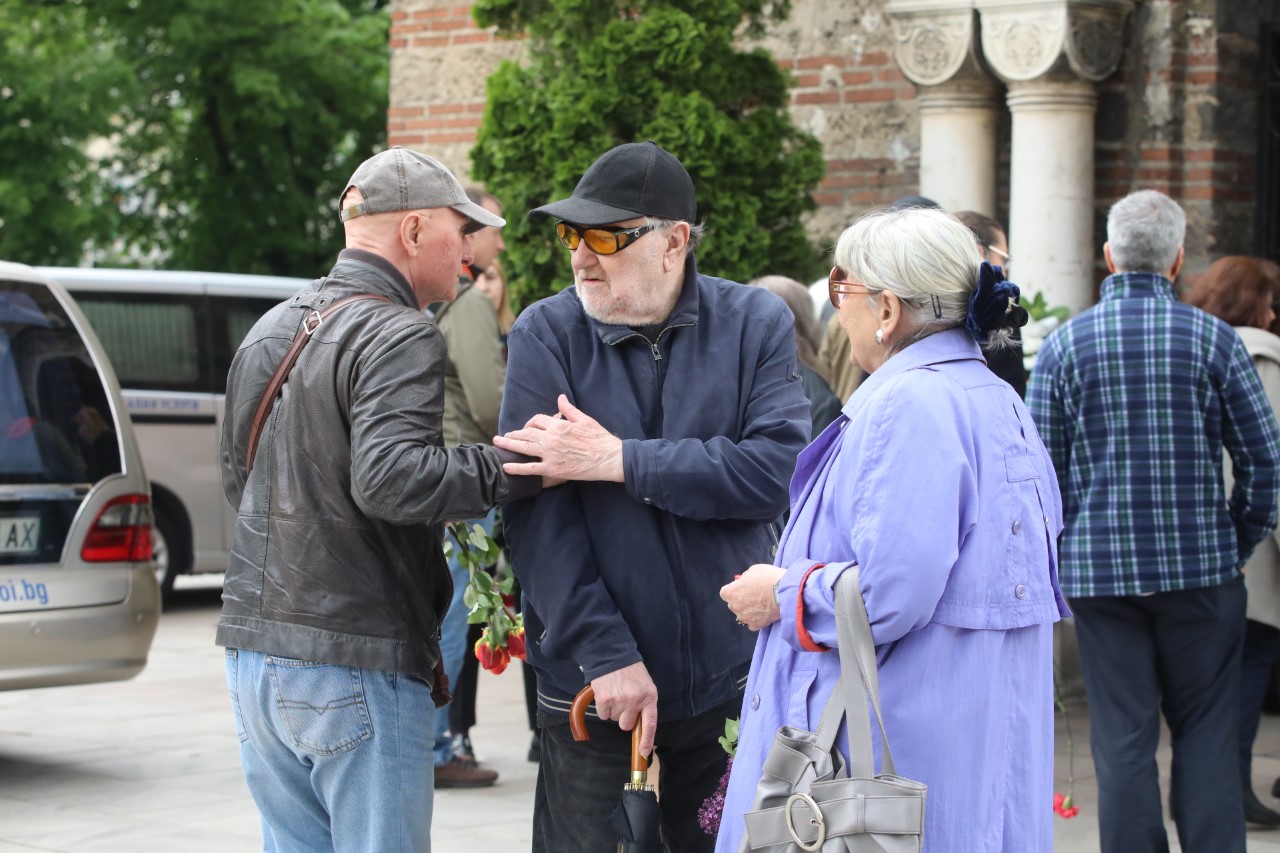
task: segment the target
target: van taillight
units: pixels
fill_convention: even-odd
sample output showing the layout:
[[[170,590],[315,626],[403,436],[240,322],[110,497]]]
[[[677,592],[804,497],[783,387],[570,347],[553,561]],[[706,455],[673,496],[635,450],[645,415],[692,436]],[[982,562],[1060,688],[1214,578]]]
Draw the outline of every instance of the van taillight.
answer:
[[[149,496],[140,494],[130,494],[113,499],[103,508],[89,532],[81,552],[82,559],[87,562],[146,562],[152,559],[152,533],[153,517]]]

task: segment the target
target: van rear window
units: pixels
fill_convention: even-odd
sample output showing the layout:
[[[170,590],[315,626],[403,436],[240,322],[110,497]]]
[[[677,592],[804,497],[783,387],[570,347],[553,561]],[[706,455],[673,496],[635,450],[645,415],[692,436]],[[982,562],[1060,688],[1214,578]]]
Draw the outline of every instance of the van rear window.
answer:
[[[84,484],[121,471],[119,440],[106,390],[82,338],[51,291],[42,284],[0,280],[0,484]]]

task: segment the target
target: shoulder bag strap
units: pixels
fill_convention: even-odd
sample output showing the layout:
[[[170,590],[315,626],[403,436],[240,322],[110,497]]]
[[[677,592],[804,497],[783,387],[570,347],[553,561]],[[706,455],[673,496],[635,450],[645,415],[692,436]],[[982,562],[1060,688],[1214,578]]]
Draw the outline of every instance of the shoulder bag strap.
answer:
[[[261,433],[278,397],[302,350],[309,341],[312,335],[328,317],[342,307],[353,302],[364,300],[393,301],[387,297],[375,294],[359,294],[338,300],[322,311],[313,311],[305,317],[295,338],[272,377],[254,413],[246,456],[246,474],[252,471],[253,463]]]
[[[883,722],[879,700],[878,671],[869,620],[859,587],[857,566],[851,566],[840,575],[835,588],[835,609],[841,669],[841,676],[822,715],[817,733],[818,747],[829,750],[835,741],[841,719],[847,717],[850,754],[850,774],[855,777],[874,778],[871,722],[867,707],[868,696],[880,731],[882,754],[882,773],[892,775],[896,772]]]

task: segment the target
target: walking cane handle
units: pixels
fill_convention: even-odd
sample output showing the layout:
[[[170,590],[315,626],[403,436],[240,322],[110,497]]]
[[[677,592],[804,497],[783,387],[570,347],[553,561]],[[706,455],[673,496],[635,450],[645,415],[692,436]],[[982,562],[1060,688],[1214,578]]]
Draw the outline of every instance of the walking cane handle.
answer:
[[[569,720],[570,728],[573,739],[578,742],[590,740],[585,721],[586,708],[594,701],[594,691],[591,685],[586,685],[575,697],[571,706]]]
[[[594,701],[594,689],[588,684],[575,697],[571,706],[569,718],[570,731],[574,740],[578,742],[586,741],[590,739],[585,720],[587,707]],[[631,770],[633,774],[648,771],[649,761],[640,751],[640,744],[643,733],[643,720],[638,716],[632,731]]]

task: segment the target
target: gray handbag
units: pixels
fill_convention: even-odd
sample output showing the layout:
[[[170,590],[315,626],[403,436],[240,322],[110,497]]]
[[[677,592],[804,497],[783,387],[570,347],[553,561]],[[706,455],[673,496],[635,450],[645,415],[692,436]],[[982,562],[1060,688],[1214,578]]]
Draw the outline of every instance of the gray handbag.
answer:
[[[926,785],[896,775],[881,715],[874,645],[855,566],[843,572],[836,585],[836,610],[841,676],[825,708],[816,733],[781,726],[767,756],[752,805],[746,814],[742,852],[791,853],[818,851],[825,853],[915,853],[922,850]],[[880,729],[883,774],[875,775],[868,697]],[[849,767],[834,744],[842,720],[848,718],[850,756]]]

